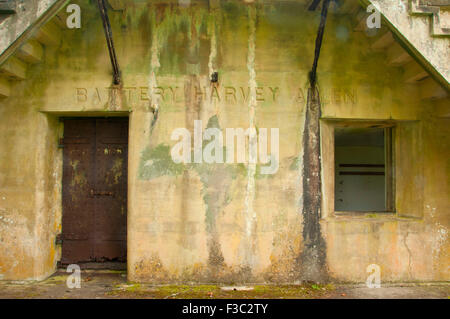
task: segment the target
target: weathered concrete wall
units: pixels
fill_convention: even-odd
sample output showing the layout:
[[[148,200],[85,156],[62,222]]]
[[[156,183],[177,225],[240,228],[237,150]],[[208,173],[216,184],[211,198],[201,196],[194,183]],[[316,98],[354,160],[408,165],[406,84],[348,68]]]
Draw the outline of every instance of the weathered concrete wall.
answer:
[[[42,278],[53,271],[59,254],[53,239],[60,226],[61,152],[56,148],[61,129],[56,117],[126,114],[130,116],[128,219],[128,278],[134,281],[161,282],[191,281],[252,282],[296,282],[302,279],[298,259],[303,249],[302,190],[302,137],[308,72],[312,63],[318,16],[293,3],[246,5],[239,2],[205,5],[194,3],[187,7],[154,5],[136,1],[123,12],[110,12],[116,50],[122,73],[123,88],[115,90],[109,89],[112,80],[110,63],[100,19],[96,8],[87,1],[76,1],[82,8],[82,29],[64,30],[64,41],[55,52],[46,51],[46,62],[33,68],[27,80],[15,86],[13,95],[1,103],[0,168],[0,209],[4,217],[0,222],[0,273],[4,279]],[[422,216],[418,218],[394,216],[381,218],[325,216],[321,223],[325,241],[329,275],[337,280],[362,282],[367,278],[366,267],[373,262],[382,266],[382,280],[448,280],[448,157],[447,124],[432,117],[433,106],[421,104],[416,88],[402,83],[402,70],[387,65],[383,54],[370,51],[368,37],[352,32],[348,17],[330,14],[318,72],[324,119],[371,119],[418,120],[422,129],[417,142],[424,161],[408,161],[413,166],[422,165]],[[260,164],[174,164],[170,156],[171,134],[175,128],[185,127],[193,131],[194,120],[202,120],[203,127],[236,128],[280,128],[280,152],[279,169],[275,175],[260,175]],[[402,180],[409,177],[407,170],[398,180],[397,195],[401,212],[406,215],[410,207],[400,201],[410,191]],[[214,70],[219,73],[218,85],[210,85],[209,76]]]
[[[413,157],[409,159],[412,170],[418,165],[422,166],[422,179],[410,180],[409,174],[396,174],[398,192],[405,194],[397,197],[397,217],[388,217],[382,214],[371,214],[364,217],[336,217],[324,219],[324,225],[326,230],[328,263],[332,277],[342,281],[363,282],[367,276],[366,267],[372,263],[381,266],[382,281],[419,281],[448,280],[450,259],[448,246],[449,206],[448,193],[450,185],[448,176],[449,172],[448,148],[449,119],[433,119],[425,110],[422,119],[422,133],[419,140],[409,140],[410,145],[422,143],[420,150],[424,159]],[[404,207],[401,197],[409,197],[418,207]],[[401,150],[397,148],[397,160],[402,155]],[[420,216],[405,217],[415,212]],[[432,109],[431,105],[424,105],[424,108]],[[406,183],[399,187],[406,178]],[[417,202],[417,197],[422,199]]]
[[[55,236],[60,231],[61,209],[60,187],[61,179],[61,154],[57,149],[59,124],[57,118],[39,113],[39,110],[46,104],[44,93],[47,88],[46,76],[47,72],[45,65],[39,65],[29,71],[30,81],[16,83],[14,87],[14,95],[7,99],[0,101],[0,127],[1,135],[0,152],[1,156],[0,163],[0,270],[0,279],[41,279],[46,277],[54,271],[58,257],[58,251],[55,245]]]

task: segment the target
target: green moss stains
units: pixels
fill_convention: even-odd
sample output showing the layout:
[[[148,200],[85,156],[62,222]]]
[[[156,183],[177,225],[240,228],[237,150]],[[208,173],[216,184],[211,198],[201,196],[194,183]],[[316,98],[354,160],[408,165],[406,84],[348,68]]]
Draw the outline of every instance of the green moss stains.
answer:
[[[176,176],[181,174],[185,169],[184,164],[178,164],[174,163],[171,157],[170,152],[170,146],[165,144],[160,144],[154,148],[148,147],[142,152],[139,168],[138,174],[140,179],[148,180],[162,176]]]

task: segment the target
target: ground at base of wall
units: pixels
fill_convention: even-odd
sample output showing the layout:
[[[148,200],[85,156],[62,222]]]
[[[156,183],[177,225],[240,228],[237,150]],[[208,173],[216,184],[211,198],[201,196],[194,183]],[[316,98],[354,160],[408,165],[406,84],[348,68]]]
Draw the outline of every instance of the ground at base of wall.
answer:
[[[209,299],[220,298],[229,299],[233,298],[240,299],[266,298],[281,299],[311,299],[315,298],[322,299],[332,298],[336,299],[363,298],[376,299],[380,298],[445,299],[450,298],[450,283],[430,284],[391,284],[371,289],[361,285],[345,285],[341,284],[317,285],[263,285],[228,287],[216,285],[174,285],[156,286],[152,285],[128,283],[126,279],[126,273],[121,271],[100,271],[83,271],[81,275],[81,288],[68,288],[66,281],[69,274],[65,272],[57,272],[45,281],[37,282],[14,282],[0,281],[0,299],[28,298],[75,299],[87,298],[96,299],[125,299],[129,298],[150,299]]]

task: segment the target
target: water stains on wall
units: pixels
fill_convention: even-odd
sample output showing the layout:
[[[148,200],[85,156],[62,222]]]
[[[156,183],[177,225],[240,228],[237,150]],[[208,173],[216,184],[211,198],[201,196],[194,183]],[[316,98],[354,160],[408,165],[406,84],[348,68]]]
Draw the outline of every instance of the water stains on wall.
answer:
[[[304,172],[303,135],[308,72],[312,61],[319,14],[305,11],[298,3],[284,2],[244,5],[241,1],[211,2],[211,7],[193,0],[191,6],[179,6],[175,3],[131,2],[124,12],[111,12],[110,17],[123,82],[120,108],[110,108],[110,63],[97,10],[88,0],[79,0],[86,25],[80,30],[65,30],[62,44],[47,55],[45,62],[30,69],[29,78],[16,86],[16,91],[0,107],[1,157],[0,168],[0,274],[5,278],[40,278],[54,271],[59,254],[53,240],[60,227],[60,198],[61,156],[57,148],[59,114],[130,114],[128,226],[128,280],[159,283],[187,281],[206,282],[276,282],[294,283],[304,279],[301,257],[306,245],[318,244],[304,236],[303,191]],[[418,99],[417,93],[401,81],[401,72],[387,64],[383,55],[369,52],[370,42],[364,35],[351,32],[344,37],[342,31],[348,27],[349,16],[331,15],[318,69],[323,119],[370,119],[419,120],[424,123],[423,144],[428,145],[422,187],[424,199],[423,219],[375,217],[371,219],[329,216],[318,221],[327,247],[326,256],[318,256],[332,278],[344,281],[364,282],[367,264],[379,262],[388,280],[446,280],[448,276],[448,185],[444,146],[435,141],[447,140],[440,134],[448,125],[431,122],[428,109]],[[173,162],[170,151],[174,143],[170,138],[173,129],[184,127],[194,134],[194,120],[201,120],[205,127],[225,128],[280,128],[280,157],[278,173],[268,176],[260,174],[260,164],[178,164]],[[218,71],[218,81],[211,83],[211,74]],[[407,192],[400,179],[398,191]],[[310,229],[308,234],[316,234],[318,229]],[[412,169],[424,162],[411,163]]]

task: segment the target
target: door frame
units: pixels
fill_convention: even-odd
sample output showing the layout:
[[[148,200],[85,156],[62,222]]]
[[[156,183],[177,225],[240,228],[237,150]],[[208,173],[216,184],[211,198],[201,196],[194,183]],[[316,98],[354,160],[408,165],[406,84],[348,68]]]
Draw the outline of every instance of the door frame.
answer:
[[[130,140],[130,112],[115,112],[115,114],[107,114],[96,112],[94,114],[75,112],[79,114],[72,116],[65,115],[57,116],[60,123],[59,132],[58,148],[61,148],[60,167],[60,186],[61,184],[60,202],[61,212],[59,220],[60,230],[56,237],[55,243],[60,247],[57,259],[57,268],[65,267],[66,265],[61,263],[62,255],[62,232],[63,202],[62,191],[63,193],[63,169],[64,157],[63,150],[64,146],[62,142],[65,130],[64,123],[65,120],[109,119],[110,118],[114,119],[117,118],[126,119],[128,123],[128,139],[127,144],[128,152],[126,161],[127,175],[127,187],[126,194],[127,198],[126,217],[127,221],[126,230],[126,260],[124,263],[110,262],[103,262],[105,263],[96,262],[82,263],[85,269],[112,269],[127,270],[129,257],[128,243],[129,237],[129,233],[128,229],[129,225],[129,209],[130,205],[129,196],[129,182],[130,178],[129,174],[129,160],[130,156],[129,152]],[[124,264],[123,268],[118,264]]]

